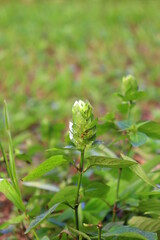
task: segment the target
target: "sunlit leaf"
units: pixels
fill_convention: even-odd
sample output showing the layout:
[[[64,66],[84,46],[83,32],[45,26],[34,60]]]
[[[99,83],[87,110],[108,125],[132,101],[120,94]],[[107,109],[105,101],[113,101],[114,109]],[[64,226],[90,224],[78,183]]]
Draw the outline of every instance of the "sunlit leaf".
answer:
[[[149,137],[155,139],[160,139],[160,123],[158,123],[153,121],[150,121],[146,122],[146,123],[139,127],[139,131],[140,131],[144,133]]]
[[[123,168],[131,166],[137,164],[137,162],[133,160],[127,159],[125,160],[117,158],[113,158],[102,156],[92,156],[90,157],[89,157],[85,160],[89,160],[88,161],[91,167],[92,166],[96,166],[112,168]]]
[[[135,164],[129,167],[131,170],[132,171],[145,182],[150,185],[154,187],[156,186],[155,184],[147,175],[140,164]],[[124,158],[122,159],[128,160],[132,160],[131,158],[122,154],[120,155]]]
[[[159,231],[160,229],[160,219],[154,219],[146,217],[136,216],[135,216],[131,218],[128,223],[130,224],[128,225],[134,226],[144,231],[155,232]]]
[[[57,156],[53,156],[48,159],[42,163],[36,168],[30,172],[27,176],[23,178],[23,181],[28,181],[36,179],[40,177],[46,173],[50,171],[56,167],[66,163],[67,161],[63,155],[55,155]]]

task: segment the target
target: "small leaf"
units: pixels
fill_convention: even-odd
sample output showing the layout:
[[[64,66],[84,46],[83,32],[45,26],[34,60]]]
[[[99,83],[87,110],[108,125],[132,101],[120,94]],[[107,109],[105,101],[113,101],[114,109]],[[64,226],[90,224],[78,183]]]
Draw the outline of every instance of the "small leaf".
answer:
[[[14,218],[7,220],[9,221],[6,221],[0,225],[0,230],[6,229],[7,228],[11,225],[15,225],[21,222],[25,219],[25,215],[19,215],[21,216],[12,217]]]
[[[155,184],[147,175],[140,164],[135,164],[129,167],[131,170],[133,172],[145,182],[150,185],[154,187],[156,186]],[[122,154],[120,155],[124,158],[122,159],[130,160],[134,160],[129,157]]]
[[[102,156],[92,156],[85,159],[88,160],[91,168],[91,166],[96,166],[112,168],[123,168],[131,166],[136,164],[137,166],[137,162],[131,159],[132,160],[125,159],[125,160],[117,158],[113,158]]]
[[[133,125],[133,121],[129,120],[125,120],[123,121],[119,121],[118,120],[117,125],[121,130],[125,130],[128,129]]]
[[[147,137],[146,134],[140,132],[132,133],[132,131],[129,135],[130,141],[133,147],[138,147],[142,145],[147,141]]]
[[[49,203],[49,206],[53,206],[52,205],[57,203],[60,202],[66,202],[71,204],[75,202],[77,190],[77,187],[75,186],[67,186],[65,187],[55,194],[54,196]]]
[[[124,98],[124,100],[128,101],[132,101],[140,99],[144,97],[145,96],[145,92],[144,91],[140,91],[133,93],[132,93],[129,91]]]
[[[53,156],[48,159],[42,163],[36,168],[32,171],[25,177],[24,176],[23,181],[28,181],[36,179],[40,177],[46,173],[50,171],[56,167],[61,165],[67,162],[66,158],[62,155],[55,155],[57,156]]]
[[[84,191],[85,193],[84,192],[85,197],[92,198],[92,197],[104,199],[106,196],[109,190],[109,186],[106,185],[106,184],[99,182],[93,182],[91,183],[86,187]]]
[[[159,123],[152,121],[148,121],[150,122],[147,122],[141,126],[139,127],[139,131],[143,132],[144,133],[149,137],[155,139],[160,139],[160,123]]]
[[[28,163],[32,163],[32,159],[28,154],[24,153],[16,153],[16,159],[24,161]]]
[[[33,220],[31,222],[28,228],[25,233],[26,234],[36,227],[40,224],[48,217],[49,217],[60,204],[61,203],[58,203],[56,204],[49,209],[49,210],[44,213],[43,213],[38,216],[35,216],[37,217]]]
[[[144,231],[155,232],[159,231],[160,229],[160,219],[155,219],[144,217],[138,216],[134,216],[136,217],[132,217],[129,221],[129,223],[128,221],[129,225],[134,226]]]
[[[14,188],[8,181],[9,180],[2,180],[0,183],[0,192],[2,192],[6,197],[8,199],[19,209],[22,211],[25,211],[25,208],[23,203],[22,200],[19,195]]]
[[[91,238],[86,234],[73,228],[69,227],[68,228],[69,230],[74,233],[78,235],[79,236],[83,237],[84,239],[91,240]]]

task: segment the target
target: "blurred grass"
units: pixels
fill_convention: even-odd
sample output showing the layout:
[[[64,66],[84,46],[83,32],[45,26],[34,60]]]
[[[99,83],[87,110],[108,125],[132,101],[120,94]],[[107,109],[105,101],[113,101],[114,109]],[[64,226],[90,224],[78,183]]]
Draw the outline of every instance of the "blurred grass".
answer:
[[[92,0],[80,1],[76,0],[32,1],[1,1],[0,14],[0,101],[2,106],[3,99],[7,99],[12,120],[12,129],[17,133],[31,130],[32,137],[39,138],[39,133],[35,129],[38,124],[44,136],[43,142],[49,138],[61,138],[60,132],[64,129],[64,122],[68,123],[68,119],[71,115],[71,107],[75,99],[83,98],[90,100],[94,107],[97,115],[103,115],[108,111],[112,111],[116,104],[115,98],[112,93],[119,90],[122,76],[131,73],[135,75],[139,82],[141,88],[147,91],[144,107],[145,114],[147,117],[149,104],[153,117],[159,120],[160,116],[157,112],[160,103],[160,72],[159,68],[160,60],[160,16],[159,12],[160,6],[160,1],[145,0],[136,0],[131,2],[130,0],[113,1],[109,0]],[[16,141],[18,143],[27,138],[24,132],[24,136]],[[54,133],[45,138],[46,131]]]

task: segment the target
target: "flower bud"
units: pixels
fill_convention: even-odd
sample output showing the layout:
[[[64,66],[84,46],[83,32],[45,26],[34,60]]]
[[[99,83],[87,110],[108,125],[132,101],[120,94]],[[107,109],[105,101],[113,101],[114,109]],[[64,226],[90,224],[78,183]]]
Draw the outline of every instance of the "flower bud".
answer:
[[[131,75],[126,76],[128,77],[123,77],[122,82],[122,93],[125,97],[126,96],[136,93],[138,90],[138,85],[136,79]]]
[[[96,125],[97,121],[98,120],[94,119],[92,106],[91,105],[88,101],[84,101],[80,100],[75,102],[72,108],[72,118],[73,122],[70,122],[69,125],[69,133],[71,141],[74,143],[77,148],[77,149],[82,150],[88,145],[93,144],[91,143],[95,140],[96,134]]]

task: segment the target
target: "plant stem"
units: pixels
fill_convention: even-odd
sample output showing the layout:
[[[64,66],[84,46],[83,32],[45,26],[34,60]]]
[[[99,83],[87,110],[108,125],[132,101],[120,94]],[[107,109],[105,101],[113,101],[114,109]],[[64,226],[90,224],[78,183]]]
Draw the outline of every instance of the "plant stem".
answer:
[[[134,102],[130,101],[129,101],[128,105],[129,103],[128,115],[127,117],[129,121],[131,116],[131,111],[133,103]]]
[[[76,225],[76,229],[79,230],[79,222],[78,215],[79,199],[79,194],[81,185],[83,170],[84,154],[84,150],[82,150],[81,153],[81,158],[79,168],[79,176],[78,180],[77,193],[75,203],[75,208],[74,206],[75,212],[75,217]],[[78,238],[79,240],[79,237]]]
[[[119,168],[118,178],[117,185],[116,194],[116,198],[113,209],[113,215],[112,220],[114,223],[116,219],[117,207],[117,203],[119,199],[119,191],[120,181],[122,170],[123,169]],[[129,106],[127,117],[128,122],[131,118],[131,113],[133,102],[131,101],[128,102]],[[122,149],[123,147],[123,151],[124,153],[125,141],[123,141],[123,145]],[[129,148],[129,153],[128,153],[129,155],[132,148],[132,145],[130,149]]]
[[[119,193],[120,181],[122,169],[121,167],[118,171],[118,177],[117,186],[116,197],[116,201],[120,200],[119,199]]]
[[[36,239],[36,240],[40,240],[38,236],[35,231],[36,230],[32,230],[33,233]]]
[[[119,194],[120,180],[121,176],[122,168],[119,168],[118,171],[118,176],[117,185],[116,194],[116,198],[113,210],[113,215],[112,220],[114,223],[116,219],[117,207],[117,203],[119,199]]]
[[[101,240],[101,228],[98,228],[98,240]]]
[[[101,222],[99,222],[98,226],[97,224],[98,232],[98,240],[101,240],[101,230],[103,226]]]

